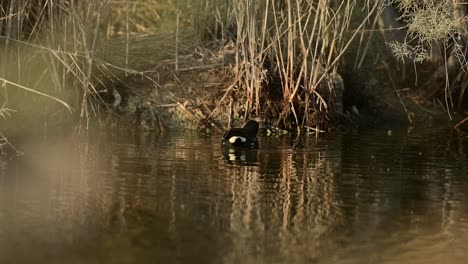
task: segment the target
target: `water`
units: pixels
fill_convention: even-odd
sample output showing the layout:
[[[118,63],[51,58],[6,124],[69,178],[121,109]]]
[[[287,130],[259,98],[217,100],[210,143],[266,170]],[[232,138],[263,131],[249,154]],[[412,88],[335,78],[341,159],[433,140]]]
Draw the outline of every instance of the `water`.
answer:
[[[26,154],[20,158],[0,161],[0,263],[443,263],[468,263],[468,142],[448,132],[431,133],[396,130],[390,134],[384,129],[361,133],[273,138],[261,138],[259,151],[220,152],[219,135],[172,133],[164,135],[119,135],[104,133],[81,138],[73,137],[57,140],[34,141],[19,146]]]

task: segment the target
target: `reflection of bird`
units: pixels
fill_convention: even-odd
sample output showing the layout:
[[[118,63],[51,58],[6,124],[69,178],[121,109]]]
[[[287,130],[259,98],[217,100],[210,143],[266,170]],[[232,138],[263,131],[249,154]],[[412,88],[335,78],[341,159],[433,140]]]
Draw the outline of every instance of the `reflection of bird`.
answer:
[[[257,165],[258,159],[257,160],[258,151],[257,149],[226,147],[222,147],[222,153],[226,163],[233,165],[252,166],[253,166]]]
[[[258,148],[258,142],[257,135],[259,128],[259,123],[254,120],[250,120],[241,128],[233,128],[224,133],[222,140],[222,146],[240,148]]]

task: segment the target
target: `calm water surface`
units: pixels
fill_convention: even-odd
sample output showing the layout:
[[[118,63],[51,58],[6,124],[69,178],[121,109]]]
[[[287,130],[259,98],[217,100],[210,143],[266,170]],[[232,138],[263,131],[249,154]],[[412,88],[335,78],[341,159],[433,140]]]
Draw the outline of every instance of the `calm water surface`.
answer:
[[[426,133],[396,130],[390,135],[383,129],[358,133],[326,135],[318,138],[311,136],[272,138],[261,138],[259,151],[221,152],[218,135],[171,133],[164,135],[113,135],[104,133],[81,138],[37,141],[19,146],[26,154],[20,158],[0,161],[0,263],[305,263],[468,263],[468,143],[448,132]]]

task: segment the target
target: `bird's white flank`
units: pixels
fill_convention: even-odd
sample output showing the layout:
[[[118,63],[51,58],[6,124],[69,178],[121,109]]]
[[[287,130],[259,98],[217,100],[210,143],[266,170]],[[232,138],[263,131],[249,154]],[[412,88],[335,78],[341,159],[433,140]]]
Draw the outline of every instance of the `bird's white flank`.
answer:
[[[229,138],[229,142],[232,144],[234,144],[238,138],[239,139],[243,142],[243,143],[247,141],[248,140],[244,137],[238,136],[233,136]]]

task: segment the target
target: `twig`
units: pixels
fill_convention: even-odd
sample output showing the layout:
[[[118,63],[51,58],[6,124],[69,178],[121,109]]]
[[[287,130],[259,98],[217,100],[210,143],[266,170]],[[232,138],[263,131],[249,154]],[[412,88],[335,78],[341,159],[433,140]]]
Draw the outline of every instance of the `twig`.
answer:
[[[403,107],[405,112],[406,112],[407,117],[411,125],[413,122],[409,114],[405,104],[404,103],[396,87],[387,65],[385,62],[382,62],[385,68],[390,80],[399,100]]]
[[[179,103],[171,103],[169,104],[163,104],[157,105],[155,106],[159,108],[163,108],[178,107],[179,105]]]
[[[450,83],[447,62],[447,58],[445,44],[444,46],[444,56],[445,82],[445,86],[444,93],[445,101],[447,109],[447,113],[451,121],[452,119],[452,117],[450,113],[450,107],[453,107],[452,96],[451,98],[451,93],[449,93],[450,87]],[[449,104],[449,99],[450,101],[451,104]]]
[[[428,109],[427,109],[421,105],[413,98],[411,98],[412,101],[423,110],[426,111],[426,112],[431,114],[434,115],[434,112]]]
[[[208,118],[209,119],[219,110],[221,105],[225,99],[230,93],[238,83],[240,80],[240,78],[241,74],[239,74],[233,82],[226,90],[222,98],[219,100],[217,105],[212,111],[209,115]]]
[[[231,98],[229,102],[229,107],[228,122],[228,127],[230,128],[232,126],[232,122],[233,106],[233,98]]]
[[[304,126],[306,129],[311,130],[317,133],[324,133],[325,131],[320,129],[309,126]]]
[[[24,153],[16,148],[12,143],[10,143],[4,134],[0,132],[0,140],[5,142],[5,144],[6,144],[10,147],[15,151],[16,155],[23,155]],[[2,147],[2,144],[0,144],[0,151]]]
[[[467,121],[468,121],[468,117],[464,118],[461,122],[457,123],[454,127],[455,129],[460,130],[459,127],[460,126]]]
[[[186,105],[188,101],[186,101],[186,102],[182,104],[183,103],[177,102],[177,106],[179,107],[191,117],[195,120],[199,122],[201,122],[201,120],[191,111],[186,107]]]
[[[176,28],[175,53],[175,70],[178,71],[179,63],[179,57],[178,59],[179,51],[179,33],[180,27],[179,23],[180,17],[179,5],[179,1],[177,0],[176,1]]]
[[[126,36],[125,55],[125,67],[128,68],[129,58],[129,47],[130,39],[129,20],[129,15],[130,9],[129,5],[130,0],[127,0],[126,3],[125,17],[125,21],[126,25],[125,24]],[[129,73],[125,72],[125,76],[127,76],[127,74]]]
[[[225,65],[225,63],[215,63],[217,64],[212,64],[197,66],[195,66],[183,68],[178,69],[179,72],[187,71],[200,70],[205,70],[214,68],[221,67]]]
[[[0,117],[4,118],[5,120],[6,118],[11,116],[10,112],[16,112],[16,110],[7,108],[6,106],[5,108],[5,103],[4,106],[3,104],[1,108],[0,106]]]
[[[44,93],[38,91],[21,85],[17,83],[12,82],[0,77],[0,81],[2,81],[7,84],[13,85],[14,86],[25,90],[42,96],[49,98],[58,102],[65,106],[71,113],[72,111],[72,107],[64,101],[60,99]]]

